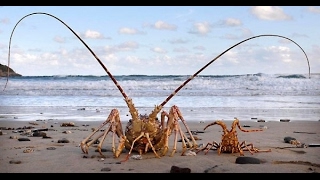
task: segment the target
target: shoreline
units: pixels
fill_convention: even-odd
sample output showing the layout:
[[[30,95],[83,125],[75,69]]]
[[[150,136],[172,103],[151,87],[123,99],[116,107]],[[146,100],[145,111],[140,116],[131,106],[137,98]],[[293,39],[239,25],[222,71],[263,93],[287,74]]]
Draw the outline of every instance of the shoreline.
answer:
[[[180,110],[185,120],[193,122],[217,120],[233,121],[234,117],[237,117],[240,121],[262,120],[276,122],[282,119],[290,119],[291,122],[296,121],[320,121],[320,108],[267,108],[259,107],[255,108],[243,107],[220,107],[216,108],[205,107],[201,108],[187,107],[179,107]],[[104,121],[108,116],[113,108],[117,108],[119,111],[121,121],[126,122],[131,118],[127,106],[120,107],[100,106],[0,106],[0,121],[4,119],[28,121],[43,120],[61,120],[66,121],[70,120],[77,121]],[[149,114],[153,109],[153,107],[136,107],[140,114]],[[169,111],[170,107],[165,107],[163,110]]]
[[[291,144],[284,142],[284,137],[292,137],[307,145],[311,144],[320,144],[320,121],[304,121],[276,122],[270,121],[264,122],[244,121],[240,120],[241,127],[245,129],[264,129],[260,132],[242,132],[237,128],[239,142],[253,143],[255,147],[261,150],[266,150],[271,149],[271,152],[260,152],[251,154],[247,151],[244,151],[244,157],[252,157],[259,160],[260,164],[239,164],[235,163],[236,159],[240,157],[239,153],[223,153],[219,155],[216,150],[211,150],[206,154],[200,151],[197,155],[181,156],[182,146],[181,142],[177,142],[177,149],[172,158],[170,155],[173,147],[174,131],[169,138],[169,150],[167,154],[160,158],[156,158],[153,152],[149,152],[141,156],[141,160],[131,159],[125,162],[120,162],[127,156],[128,150],[124,150],[120,157],[114,158],[111,151],[112,137],[109,133],[102,147],[106,151],[103,158],[96,150],[96,147],[90,147],[87,155],[82,152],[79,143],[91,133],[91,128],[96,128],[103,122],[99,121],[53,120],[33,121],[5,120],[1,119],[0,124],[2,135],[0,135],[0,147],[1,151],[0,160],[0,172],[5,173],[107,173],[169,173],[172,166],[177,166],[183,168],[189,168],[192,173],[309,173],[320,173],[320,163],[319,147],[315,147],[299,148]],[[210,127],[203,132],[196,135],[198,139],[197,144],[199,145],[214,141],[219,142],[221,139],[222,129],[218,124]],[[11,129],[4,130],[4,128],[19,128],[31,126],[34,128],[48,128],[48,131],[42,131],[52,138],[34,137],[30,137],[16,133]],[[213,121],[198,122],[196,121],[191,121],[187,123],[191,131],[202,131],[205,126]],[[64,127],[60,124],[66,122],[74,122],[76,126],[70,127]],[[19,141],[16,139],[11,139],[12,135],[18,138],[27,138],[31,141]],[[228,130],[230,128],[232,121],[225,121]],[[69,143],[57,143],[62,139],[68,139]],[[135,157],[140,154],[136,152],[132,152],[131,157]],[[125,128],[127,122],[123,122],[121,127]],[[32,152],[24,153],[27,149],[32,149]],[[184,130],[181,121],[180,126]]]

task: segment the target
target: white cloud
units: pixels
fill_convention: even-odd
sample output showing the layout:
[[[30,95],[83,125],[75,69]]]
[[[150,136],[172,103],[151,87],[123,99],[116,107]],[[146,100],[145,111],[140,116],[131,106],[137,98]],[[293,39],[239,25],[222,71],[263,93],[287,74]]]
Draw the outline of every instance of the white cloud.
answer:
[[[129,62],[133,64],[140,64],[140,62],[141,62],[139,58],[134,56],[127,56],[125,59]]]
[[[65,43],[65,39],[59,36],[55,36],[54,38],[54,42],[55,41],[59,43]]]
[[[151,49],[153,52],[161,53],[162,54],[167,52],[163,49],[159,47],[156,47]]]
[[[188,42],[188,41],[181,38],[177,39],[175,39],[168,41],[172,44],[184,44]]]
[[[277,55],[280,55],[281,61],[286,62],[290,62],[292,61],[290,53],[291,53],[289,48],[288,47],[280,46],[271,46],[267,48],[266,49],[266,50]]]
[[[176,30],[177,28],[175,25],[169,24],[163,21],[159,21],[161,20],[157,21],[153,26],[155,28],[161,30]]]
[[[103,37],[103,35],[99,32],[91,30],[87,30],[84,35],[85,38],[96,39],[102,39]]]
[[[207,49],[203,46],[196,46],[194,47],[192,48],[194,49],[199,50],[203,50],[202,51]]]
[[[200,23],[194,23],[193,26],[192,31],[191,29],[190,33],[195,34],[199,34],[204,35],[208,34],[211,30],[210,28],[210,24],[207,22],[204,22]]]
[[[138,43],[132,41],[128,41],[128,42],[123,43],[118,46],[118,50],[122,51],[126,51],[134,49],[137,49],[139,47]]]
[[[308,6],[308,11],[314,13],[320,13],[320,7],[318,7],[310,6],[309,8]]]
[[[124,27],[125,28],[120,28],[118,32],[121,34],[128,34],[132,35],[139,34],[146,34],[138,30],[137,29]]]
[[[224,23],[225,25],[230,26],[238,26],[242,25],[242,22],[238,19],[233,18],[229,18],[225,20]]]
[[[276,21],[279,20],[288,20],[292,19],[292,17],[288,15],[284,12],[282,8],[274,6],[256,6],[251,8],[251,13],[257,17],[258,18],[264,20]]]

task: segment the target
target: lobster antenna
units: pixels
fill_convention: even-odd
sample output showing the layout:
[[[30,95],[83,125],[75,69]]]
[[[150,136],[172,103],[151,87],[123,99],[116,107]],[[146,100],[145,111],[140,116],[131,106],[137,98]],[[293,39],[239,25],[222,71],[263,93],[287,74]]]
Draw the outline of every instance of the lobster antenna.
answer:
[[[39,14],[47,15],[52,17],[56,19],[66,26],[79,40],[83,43],[95,58],[103,68],[109,76],[120,91],[124,98],[127,98],[127,96],[121,87],[113,76],[104,65],[102,62],[85,42],[74,32],[72,28],[71,28],[65,23],[60,19],[50,14],[41,12],[34,12],[36,13],[31,13],[25,16],[18,21],[14,27],[11,34],[9,44],[8,61],[8,69],[7,80],[5,86],[3,90],[5,90],[6,87],[8,82],[9,74],[10,53],[11,45],[11,41],[14,31],[19,23],[25,18],[32,15]]]
[[[256,38],[261,37],[270,36],[283,38],[288,40],[292,42],[298,46],[303,52],[305,55],[308,64],[309,80],[310,78],[310,66],[309,61],[307,55],[301,46],[291,39],[280,35],[266,34],[264,35],[259,35],[248,38],[242,41],[237,43],[226,50],[217,56],[204,66],[194,74],[191,76],[182,84],[171,94],[162,102],[160,106],[162,107],[183,87],[190,81],[195,77],[201,72],[205,69],[216,60],[222,56],[224,54],[233,48],[245,42],[246,41]]]

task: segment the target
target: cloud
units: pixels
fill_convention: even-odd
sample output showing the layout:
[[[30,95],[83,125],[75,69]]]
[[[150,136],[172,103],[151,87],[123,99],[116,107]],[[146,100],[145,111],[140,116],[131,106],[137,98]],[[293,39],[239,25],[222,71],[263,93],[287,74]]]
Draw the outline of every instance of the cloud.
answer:
[[[107,38],[102,35],[104,34],[99,33],[101,32],[91,30],[87,30],[84,34],[80,33],[77,33],[78,35],[84,38],[91,39],[110,39],[112,38]]]
[[[168,41],[172,44],[184,44],[188,42],[187,40],[184,40],[180,38],[176,39],[175,39]]]
[[[120,51],[127,51],[131,50],[136,49],[139,47],[139,44],[133,41],[129,41],[124,43],[123,43],[117,46],[117,49]]]
[[[320,14],[320,7],[318,7],[310,6],[309,8],[308,6],[308,11],[314,13]]]
[[[274,6],[256,6],[251,8],[251,13],[258,18],[264,20],[274,21],[283,20],[289,20],[293,18],[285,13],[282,9],[282,8]]]
[[[203,51],[207,49],[203,46],[196,46],[192,48],[196,50],[200,50]]]
[[[187,48],[181,47],[179,48],[174,48],[173,50],[174,52],[185,53],[190,52]]]
[[[141,61],[138,57],[132,56],[127,56],[125,59],[129,62],[133,64],[138,64],[138,66],[141,62]]]
[[[0,20],[0,24],[9,24],[10,22],[11,21],[7,18],[3,18],[1,19]]]
[[[231,34],[226,34],[221,38],[225,39],[234,40],[245,39],[250,37],[254,35],[253,34],[250,30],[245,28],[243,28],[235,30],[237,31],[237,35]],[[241,34],[238,33],[241,32]]]
[[[194,34],[206,35],[211,31],[210,24],[207,22],[203,22],[201,23],[195,23],[194,22],[193,27],[189,32],[189,33]]]
[[[127,34],[131,35],[140,34],[146,34],[138,30],[137,29],[124,27],[125,28],[120,28],[118,32],[121,34]]]
[[[54,42],[55,41],[59,43],[65,43],[65,39],[59,36],[55,36],[54,38]]]
[[[158,21],[151,27],[161,30],[176,30],[177,28],[175,25],[169,24],[165,22],[158,20],[160,21]]]
[[[284,62],[290,62],[292,61],[291,57],[290,53],[291,55],[290,49],[288,47],[280,46],[271,46],[265,49],[267,50],[267,51],[275,54],[280,56],[281,57],[280,59]]]
[[[128,41],[123,43],[122,43],[118,45],[112,46],[108,46],[108,45],[103,47],[103,50],[104,52],[109,54],[118,52],[123,51],[131,51],[139,48],[139,44],[136,42],[132,41]]]
[[[233,18],[229,18],[225,20],[224,20],[223,24],[227,26],[238,26],[242,25],[242,22],[238,19]]]
[[[150,49],[154,52],[163,54],[166,53],[166,50],[163,49],[159,47],[155,47],[155,48]]]

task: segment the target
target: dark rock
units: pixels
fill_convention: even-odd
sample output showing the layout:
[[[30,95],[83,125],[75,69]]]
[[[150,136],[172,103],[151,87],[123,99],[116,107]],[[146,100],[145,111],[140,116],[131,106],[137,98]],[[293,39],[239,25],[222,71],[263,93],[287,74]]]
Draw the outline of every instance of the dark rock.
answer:
[[[234,162],[237,164],[259,164],[262,162],[258,159],[253,157],[248,157],[240,156],[242,157],[237,157],[236,161]]]
[[[52,137],[46,135],[41,138],[45,139],[52,139]]]
[[[280,122],[289,122],[291,120],[289,119],[280,119]]]
[[[292,137],[286,136],[288,137],[284,137],[284,142],[287,143],[292,143],[290,142],[297,139]]]
[[[48,147],[47,150],[56,150],[56,148],[54,147]]]
[[[33,133],[33,137],[42,137],[46,136],[46,133],[40,131],[36,131]]]
[[[107,152],[108,150],[104,148],[101,148],[101,152]],[[95,152],[98,152],[98,149],[96,149]]]
[[[32,132],[46,131],[48,131],[48,128],[42,128],[38,129],[33,129]]]
[[[101,171],[111,171],[111,168],[105,167],[107,168],[102,168]]]
[[[28,138],[18,138],[18,141],[30,141],[30,139]]]
[[[181,168],[177,166],[172,166],[170,172],[171,173],[191,173],[191,169],[187,168]]]
[[[8,162],[11,164],[21,164],[21,161],[17,160],[12,160]]]
[[[58,143],[70,143],[68,142],[70,141],[65,138],[58,140]]]

